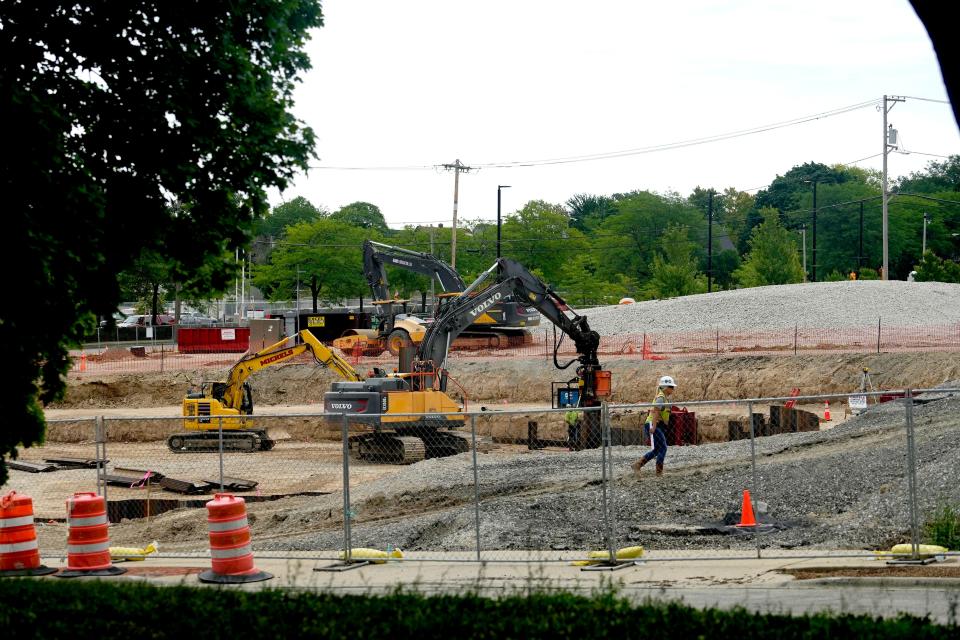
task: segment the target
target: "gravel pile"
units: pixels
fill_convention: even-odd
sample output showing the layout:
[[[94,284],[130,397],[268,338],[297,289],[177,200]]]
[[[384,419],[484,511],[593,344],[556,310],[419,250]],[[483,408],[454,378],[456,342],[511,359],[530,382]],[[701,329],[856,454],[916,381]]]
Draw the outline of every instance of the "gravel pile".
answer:
[[[918,283],[899,281],[843,281],[772,286],[726,291],[684,297],[578,310],[589,318],[590,326],[604,336],[656,331],[743,330],[766,330],[790,327],[833,328],[875,326],[880,317],[885,326],[916,326],[960,323],[960,285],[930,282]],[[544,318],[541,327],[551,324]]]
[[[753,494],[763,522],[774,524],[775,530],[761,538],[763,547],[880,548],[909,539],[904,416],[902,403],[885,403],[830,430],[773,436],[757,439],[758,481]],[[638,544],[661,549],[753,548],[755,542],[750,536],[731,534],[726,526],[739,520],[742,491],[751,486],[750,442],[735,442],[670,449],[665,477],[655,479],[652,469],[640,479],[634,477],[628,465],[644,452],[640,447],[615,447],[613,497],[619,546]],[[569,453],[492,454],[480,456],[481,534],[485,549],[584,549],[604,546],[599,452],[595,450]],[[389,544],[408,550],[435,551],[472,550],[474,544],[473,479],[470,454],[418,463],[380,483],[358,487],[353,493],[353,546],[384,548]],[[960,501],[960,398],[944,394],[915,406],[920,518],[944,500]],[[269,528],[273,538],[255,544],[265,550],[307,550],[337,548],[343,543],[338,521],[343,498],[338,494],[296,510],[298,531],[320,527],[319,531],[283,539],[274,524]]]

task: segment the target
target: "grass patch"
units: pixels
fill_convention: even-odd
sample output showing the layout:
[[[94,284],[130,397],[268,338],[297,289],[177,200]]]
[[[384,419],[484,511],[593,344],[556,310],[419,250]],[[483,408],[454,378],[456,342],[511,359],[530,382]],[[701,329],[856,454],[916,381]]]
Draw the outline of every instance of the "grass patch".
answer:
[[[924,525],[924,532],[927,543],[945,547],[950,550],[960,550],[960,509],[946,502],[936,509],[927,520]]]

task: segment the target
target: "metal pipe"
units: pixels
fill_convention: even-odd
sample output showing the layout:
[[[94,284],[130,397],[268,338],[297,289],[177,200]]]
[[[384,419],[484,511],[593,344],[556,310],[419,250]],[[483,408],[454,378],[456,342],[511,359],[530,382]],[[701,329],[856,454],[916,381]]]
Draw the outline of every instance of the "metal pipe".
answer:
[[[219,478],[220,492],[224,493],[224,461],[223,456],[224,452],[223,441],[223,416],[220,416],[218,422],[218,447],[219,469]]]
[[[481,561],[480,513],[480,501],[478,472],[477,449],[476,424],[476,415],[471,415],[471,431],[473,455],[474,495],[475,525],[476,547],[476,561]]]
[[[344,505],[343,509],[344,531],[344,559],[347,564],[352,563],[351,537],[352,538],[351,524],[349,482],[349,450],[348,427],[348,417],[346,413],[342,414],[343,471],[343,495]]]
[[[917,502],[916,458],[914,422],[913,417],[913,396],[912,391],[907,389],[905,400],[905,409],[907,440],[907,449],[909,510],[911,522],[911,530],[912,558],[918,559],[919,532]]]
[[[756,460],[755,437],[756,439],[753,414],[753,404],[751,401],[748,405],[748,420],[750,427],[750,437],[751,459],[752,472],[751,491],[751,495],[757,496],[757,481]],[[759,520],[754,528],[754,536],[756,547],[756,556],[759,560],[761,556],[760,542],[758,533],[759,525]],[[754,516],[756,516],[756,509],[754,509]]]

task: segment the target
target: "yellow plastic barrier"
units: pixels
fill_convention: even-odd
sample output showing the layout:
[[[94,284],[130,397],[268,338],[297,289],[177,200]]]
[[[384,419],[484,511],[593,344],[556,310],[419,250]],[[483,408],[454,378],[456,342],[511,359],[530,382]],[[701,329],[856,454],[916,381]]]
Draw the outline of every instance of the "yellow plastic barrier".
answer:
[[[125,547],[109,547],[110,556],[112,561],[143,561],[147,555],[158,551],[157,541],[155,541],[143,548]]]
[[[936,545],[921,544],[917,546],[918,557],[927,558],[940,554],[948,553],[948,548],[942,546]],[[913,549],[912,544],[907,543],[899,544],[893,546],[890,551],[876,551],[876,555],[882,557],[896,555],[913,554]]]
[[[391,559],[399,559],[403,558],[403,552],[399,549],[395,549],[391,552],[369,548],[353,548],[351,551],[351,558],[355,560],[368,560],[376,564],[382,564]],[[346,554],[342,551],[339,556],[341,560],[346,560]]]
[[[598,564],[609,561],[609,553],[606,549],[601,551],[591,551],[587,553],[588,560],[571,561],[571,566],[586,566]],[[623,560],[636,559],[642,557],[645,549],[641,546],[624,547],[616,551],[616,560]]]

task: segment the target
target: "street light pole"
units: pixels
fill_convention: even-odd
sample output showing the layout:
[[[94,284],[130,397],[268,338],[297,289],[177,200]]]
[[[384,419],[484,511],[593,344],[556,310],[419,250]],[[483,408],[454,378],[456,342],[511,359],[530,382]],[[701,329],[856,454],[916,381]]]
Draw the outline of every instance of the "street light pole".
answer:
[[[922,249],[921,260],[926,252],[927,228],[928,223],[930,218],[928,213],[924,212],[923,217],[923,226],[922,245]]]
[[[804,277],[805,282],[807,278],[807,269],[806,246],[806,223],[801,226],[802,245],[803,267]]]
[[[501,190],[505,188],[510,188],[510,185],[498,185],[497,192],[497,238],[496,251],[497,259],[501,258]]]
[[[712,255],[713,251],[712,246],[713,203],[713,198],[714,192],[710,189],[708,201],[708,255],[707,266],[708,288],[708,293],[712,292],[713,271],[712,270]]]
[[[812,250],[811,281],[816,282],[817,278],[816,270],[817,268],[817,220],[817,189],[818,179],[806,180],[803,182],[812,183],[813,187],[812,223]]]

